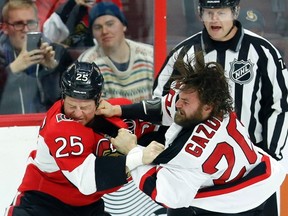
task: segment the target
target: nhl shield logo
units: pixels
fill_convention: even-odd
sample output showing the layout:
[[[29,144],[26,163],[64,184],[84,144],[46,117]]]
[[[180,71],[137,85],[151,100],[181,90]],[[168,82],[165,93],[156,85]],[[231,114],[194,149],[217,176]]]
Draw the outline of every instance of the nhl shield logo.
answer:
[[[242,84],[249,83],[253,77],[253,65],[254,65],[250,60],[246,61],[242,60],[241,61],[237,61],[235,58],[234,61],[230,63],[231,68],[229,73],[230,79],[234,81],[235,83]]]

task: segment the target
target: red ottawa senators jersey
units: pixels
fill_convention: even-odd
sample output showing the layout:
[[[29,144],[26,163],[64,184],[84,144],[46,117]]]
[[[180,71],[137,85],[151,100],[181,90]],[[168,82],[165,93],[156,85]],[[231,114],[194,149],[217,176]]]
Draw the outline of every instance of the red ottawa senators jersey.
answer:
[[[125,156],[119,154],[113,147],[108,138],[106,138],[104,133],[95,132],[92,128],[84,126],[76,121],[68,118],[62,113],[63,100],[59,100],[49,109],[40,129],[37,145],[37,149],[31,152],[25,174],[22,182],[18,189],[19,193],[31,190],[39,191],[50,195],[69,205],[78,206],[88,205],[100,199],[104,194],[115,191],[128,181],[125,171]],[[115,121],[116,127],[128,127],[123,120],[112,118],[110,122]],[[145,131],[136,126],[147,126],[146,123],[138,124],[139,120],[134,121],[136,131]],[[148,131],[154,130],[154,126],[148,123],[152,127]],[[117,156],[115,157],[104,157],[106,156]],[[98,124],[96,119],[95,124]]]

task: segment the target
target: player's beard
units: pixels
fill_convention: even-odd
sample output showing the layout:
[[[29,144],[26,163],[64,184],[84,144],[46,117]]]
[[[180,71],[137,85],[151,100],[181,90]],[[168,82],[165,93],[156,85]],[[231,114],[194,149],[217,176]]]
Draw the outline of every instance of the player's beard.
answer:
[[[204,120],[203,117],[201,110],[201,107],[199,107],[194,114],[190,116],[186,116],[186,113],[178,109],[174,117],[174,122],[179,125],[185,128],[193,127]]]

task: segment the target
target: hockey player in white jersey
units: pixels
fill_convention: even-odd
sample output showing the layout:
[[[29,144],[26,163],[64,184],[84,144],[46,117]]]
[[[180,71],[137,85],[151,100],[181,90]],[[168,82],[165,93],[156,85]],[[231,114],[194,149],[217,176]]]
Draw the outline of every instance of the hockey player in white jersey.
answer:
[[[183,58],[186,54],[191,57],[198,51],[203,51],[206,62],[216,61],[221,64],[225,71],[226,76],[229,77],[230,92],[234,102],[235,111],[237,116],[248,130],[251,141],[257,146],[265,151],[281,163],[286,169],[288,173],[287,137],[288,129],[288,74],[286,65],[279,51],[266,39],[244,28],[238,20],[238,16],[241,9],[241,0],[198,0],[198,14],[203,26],[202,31],[188,37],[171,50],[156,78],[154,84],[153,97],[160,97],[166,94],[169,89],[171,76],[173,77],[175,73],[173,67],[176,57]],[[279,211],[277,205],[276,192],[266,203],[264,216],[277,216]]]
[[[162,144],[152,141],[144,151],[138,146],[136,137],[124,129],[120,129],[117,137],[110,140],[117,149],[124,154],[133,155],[136,167],[140,163],[147,164],[153,161],[155,165],[143,165],[134,169],[134,166],[128,167],[137,187],[157,202],[168,208],[168,216],[181,214],[177,209],[186,209],[182,215],[204,215],[208,216],[229,215],[240,215],[244,216],[257,215],[262,215],[266,200],[279,188],[285,177],[285,170],[277,161],[252,143],[246,130],[243,125],[237,118],[232,106],[233,102],[229,92],[229,87],[222,67],[216,62],[205,63],[200,54],[194,59],[193,67],[182,59],[177,60],[174,66],[180,76],[176,77],[168,94],[162,98],[162,104],[157,109],[157,103],[152,104],[146,101],[142,103],[126,106],[111,106],[103,100],[99,114],[129,116],[137,115],[144,119],[156,119],[161,115],[163,124],[171,125],[166,134],[165,150],[158,155],[155,159],[150,156]]]

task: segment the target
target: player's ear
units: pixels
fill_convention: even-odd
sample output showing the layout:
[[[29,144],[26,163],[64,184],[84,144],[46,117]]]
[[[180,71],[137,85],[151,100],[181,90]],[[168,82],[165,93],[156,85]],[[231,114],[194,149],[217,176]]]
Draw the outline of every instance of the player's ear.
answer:
[[[213,108],[213,106],[208,104],[205,104],[203,107],[203,111],[208,114],[210,114],[212,112]]]

